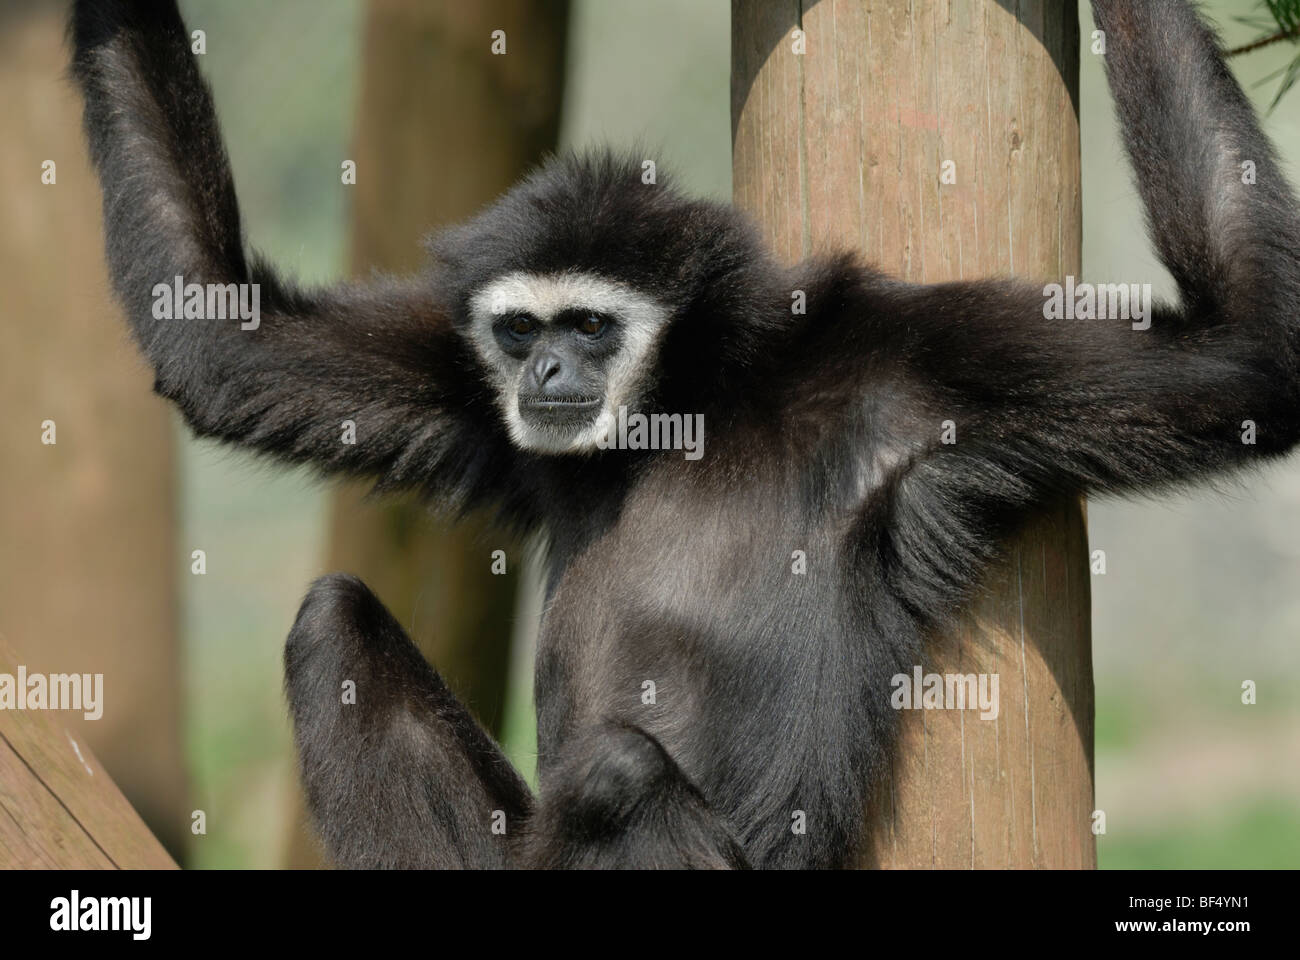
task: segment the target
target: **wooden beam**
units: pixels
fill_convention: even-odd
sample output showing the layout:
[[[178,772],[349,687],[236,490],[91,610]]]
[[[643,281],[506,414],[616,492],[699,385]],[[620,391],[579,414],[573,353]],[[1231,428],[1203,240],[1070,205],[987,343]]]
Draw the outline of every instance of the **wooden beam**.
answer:
[[[175,864],[108,775],[86,743],[74,737],[60,720],[61,713],[45,710],[0,709],[0,868],[175,868]],[[20,659],[0,641],[0,672],[16,676]]]

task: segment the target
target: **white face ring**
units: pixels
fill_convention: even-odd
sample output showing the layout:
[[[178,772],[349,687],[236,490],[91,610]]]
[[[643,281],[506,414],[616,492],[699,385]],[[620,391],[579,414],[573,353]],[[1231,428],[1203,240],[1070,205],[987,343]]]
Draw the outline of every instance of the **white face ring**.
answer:
[[[514,272],[497,278],[475,292],[470,299],[470,341],[492,376],[499,407],[513,441],[521,448],[545,453],[573,453],[595,449],[598,441],[614,426],[617,410],[643,384],[653,352],[668,321],[670,312],[658,301],[623,284],[589,273],[569,271],[549,274]],[[608,364],[603,406],[594,423],[572,434],[559,434],[534,428],[523,421],[518,410],[518,395],[524,364],[503,352],[492,329],[495,322],[503,314],[526,313],[544,325],[551,323],[558,314],[571,310],[584,310],[610,317],[620,330],[622,340],[618,354]]]

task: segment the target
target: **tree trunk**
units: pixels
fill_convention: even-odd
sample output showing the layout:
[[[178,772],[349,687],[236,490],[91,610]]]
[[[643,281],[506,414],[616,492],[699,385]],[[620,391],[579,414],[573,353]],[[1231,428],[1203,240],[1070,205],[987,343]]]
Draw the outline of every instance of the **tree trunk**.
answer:
[[[557,143],[568,5],[560,0],[545,3],[511,0],[457,4],[406,0],[371,0],[367,9],[363,75],[354,156],[358,174],[353,196],[352,271],[361,275],[375,267],[398,272],[416,270],[424,261],[420,240],[429,229],[463,220],[505,190]],[[413,502],[368,503],[365,484],[342,488],[331,500],[328,567],[358,573],[394,613],[461,699],[493,733],[501,723],[517,575],[525,558],[522,549],[493,532],[483,517],[452,525],[433,521],[424,507]],[[491,574],[491,553],[498,548],[507,551],[507,576]],[[289,859],[301,865],[312,858],[300,832]],[[492,54],[493,31],[504,31],[505,54]]]
[[[1078,110],[1078,26],[1075,6],[1046,0],[1020,0],[1014,13],[995,0],[915,0],[890,4],[865,0],[732,0],[734,199],[757,217],[779,255],[793,261],[825,246],[853,246],[882,267],[908,280],[926,282],[1011,274],[1055,280],[1080,271],[1081,220]],[[999,676],[1000,708],[996,721],[966,711],[918,710],[904,713],[898,760],[867,811],[865,865],[960,867],[1092,867],[1097,863],[1090,819],[1093,808],[1093,705],[1086,528],[1082,501],[1069,501],[1028,519],[957,631],[931,639],[921,665],[926,673],[994,673]]]

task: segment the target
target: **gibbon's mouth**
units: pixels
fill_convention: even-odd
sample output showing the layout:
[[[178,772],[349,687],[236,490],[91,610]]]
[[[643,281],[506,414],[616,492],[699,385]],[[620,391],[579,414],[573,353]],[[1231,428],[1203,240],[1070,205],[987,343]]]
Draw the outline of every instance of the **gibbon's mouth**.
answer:
[[[518,403],[521,410],[544,411],[551,409],[562,412],[581,412],[598,407],[601,402],[600,398],[582,395],[562,396],[549,396],[536,395],[532,396],[519,396]]]
[[[536,429],[567,432],[584,429],[594,422],[603,406],[602,398],[576,394],[551,396],[535,395],[520,396],[518,400],[518,411],[522,420]]]

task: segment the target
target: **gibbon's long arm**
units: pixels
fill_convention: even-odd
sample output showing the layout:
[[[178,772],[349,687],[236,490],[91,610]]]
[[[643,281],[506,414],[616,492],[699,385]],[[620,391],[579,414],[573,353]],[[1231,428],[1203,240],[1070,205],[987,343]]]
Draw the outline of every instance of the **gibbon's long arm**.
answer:
[[[894,475],[884,539],[875,542],[888,574],[911,610],[924,618],[955,607],[977,577],[997,541],[1024,507],[1056,495],[1174,483],[1278,455],[1300,440],[1300,220],[1294,198],[1242,92],[1225,65],[1214,36],[1184,0],[1094,0],[1097,24],[1106,34],[1106,70],[1156,247],[1180,287],[1180,306],[1156,308],[1149,330],[1134,329],[1129,319],[1045,319],[1042,287],[999,282],[953,283],[927,287],[867,281],[859,308],[892,329],[864,329],[863,356],[881,342],[892,345],[909,383],[922,453]],[[956,425],[955,443],[939,442],[945,419]],[[1255,164],[1256,182],[1243,184],[1243,162]]]
[[[156,391],[176,403],[195,432],[248,446],[296,462],[313,461],[330,470],[380,475],[382,485],[427,486],[441,493],[488,493],[508,451],[490,439],[500,435],[465,348],[435,300],[431,279],[393,280],[302,292],[280,280],[268,265],[245,256],[235,192],[209,89],[199,74],[175,0],[77,0],[72,17],[73,72],[85,99],[85,129],[103,191],[108,260],[113,283],[134,334],[156,371]],[[177,275],[188,283],[260,284],[261,321],[256,329],[241,329],[238,320],[153,318],[153,289],[157,283],[172,284]],[[345,420],[354,421],[356,443],[343,443]]]

